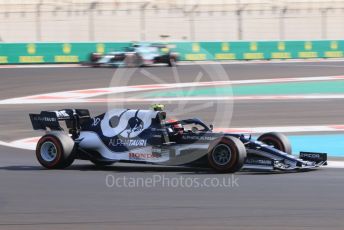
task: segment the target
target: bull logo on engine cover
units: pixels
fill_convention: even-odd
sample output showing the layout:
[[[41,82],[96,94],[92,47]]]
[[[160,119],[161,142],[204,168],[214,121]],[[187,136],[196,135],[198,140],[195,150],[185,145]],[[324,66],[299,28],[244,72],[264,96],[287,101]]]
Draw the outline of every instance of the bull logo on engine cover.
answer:
[[[102,120],[100,125],[103,135],[107,137],[111,137],[120,136],[124,138],[133,138],[137,137],[140,133],[146,129],[151,126],[152,119],[156,117],[156,112],[151,111],[139,110],[125,110],[121,109],[121,110],[116,109],[107,112]]]

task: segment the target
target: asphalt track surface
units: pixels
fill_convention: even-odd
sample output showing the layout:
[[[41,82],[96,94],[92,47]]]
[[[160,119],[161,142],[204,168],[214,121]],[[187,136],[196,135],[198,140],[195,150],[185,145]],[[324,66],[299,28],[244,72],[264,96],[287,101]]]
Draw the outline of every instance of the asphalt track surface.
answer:
[[[342,218],[344,214],[343,198],[344,182],[344,170],[328,168],[301,173],[259,173],[241,172],[234,175],[238,182],[231,187],[171,187],[160,184],[154,187],[138,188],[110,187],[106,186],[106,178],[152,178],[158,175],[170,178],[184,178],[202,180],[208,178],[221,180],[231,176],[214,174],[209,171],[198,171],[193,169],[158,167],[116,164],[105,168],[96,168],[91,163],[79,161],[66,170],[44,170],[38,164],[32,151],[4,147],[0,147],[0,229],[166,229],[344,229]],[[233,127],[297,125],[343,124],[344,100],[300,100],[296,101],[246,101],[234,102]],[[115,70],[108,68],[101,69],[83,68],[30,68],[26,69],[0,69],[0,99],[59,91],[105,87],[109,86]],[[319,62],[305,63],[237,64],[223,65],[231,80],[343,75],[344,71],[344,62],[323,63]],[[98,114],[107,109],[107,104],[44,105],[0,105],[0,140],[13,140],[38,135],[32,131],[27,114],[31,112],[69,107],[85,107],[90,109],[92,114]],[[178,66],[182,82],[192,82],[202,66]],[[170,67],[153,67],[145,69],[166,82],[175,83]],[[155,83],[139,70],[133,74],[128,83],[134,85]],[[198,116],[208,122],[212,120],[210,112],[198,111],[194,113],[185,114],[185,117]],[[146,104],[131,104],[132,107],[145,108]]]

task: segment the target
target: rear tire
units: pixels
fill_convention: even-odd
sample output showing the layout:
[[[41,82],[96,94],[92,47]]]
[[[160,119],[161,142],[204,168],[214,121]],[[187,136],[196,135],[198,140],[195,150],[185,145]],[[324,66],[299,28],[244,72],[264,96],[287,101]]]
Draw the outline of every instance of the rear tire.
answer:
[[[133,54],[126,54],[125,59],[124,58],[125,67],[132,68],[139,67],[138,64],[137,55]]]
[[[62,169],[67,167],[71,165],[75,159],[74,152],[74,142],[67,134],[60,132],[52,132],[41,137],[37,144],[36,151],[36,155],[37,159],[42,166],[48,169]]]
[[[262,142],[268,145],[272,146],[276,149],[291,155],[292,153],[292,148],[289,140],[284,134],[276,132],[268,132],[270,133],[261,134],[263,135],[259,136],[257,140]]]
[[[176,67],[176,59],[174,58],[170,58],[168,62],[168,66],[171,67]]]
[[[210,146],[208,153],[208,161],[210,165],[216,172],[223,173],[233,173],[239,171],[242,167],[246,158],[247,154],[246,149],[243,143],[238,139],[234,137],[223,137],[223,138],[216,140]]]
[[[98,53],[92,53],[91,52],[90,57],[89,59],[91,63],[94,63],[98,61],[102,56],[102,54]]]

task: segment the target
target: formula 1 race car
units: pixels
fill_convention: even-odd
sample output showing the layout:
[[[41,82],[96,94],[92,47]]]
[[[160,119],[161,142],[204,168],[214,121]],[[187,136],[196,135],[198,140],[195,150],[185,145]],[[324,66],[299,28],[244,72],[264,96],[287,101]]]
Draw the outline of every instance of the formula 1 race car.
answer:
[[[138,67],[150,65],[158,63],[162,63],[166,64],[171,67],[175,66],[178,58],[178,54],[170,51],[166,45],[156,44],[141,44],[134,44],[133,46],[124,48],[124,51],[110,52],[103,55],[99,53],[92,53],[90,56],[90,65],[94,67],[104,66],[123,67]]]
[[[209,167],[220,173],[232,173],[242,169],[257,170],[278,170],[285,171],[307,169],[312,169],[327,164],[327,153],[321,153],[301,152],[299,157],[291,156],[291,147],[287,137],[279,133],[265,133],[256,140],[252,139],[250,135],[230,133],[217,133],[212,131],[212,126],[209,127],[197,118],[181,120],[166,120],[166,111],[124,109],[115,109],[91,118],[89,111],[84,109],[65,109],[56,111],[43,111],[39,114],[29,114],[34,130],[44,130],[48,132],[37,142],[36,155],[40,164],[46,168],[51,169],[65,168],[72,164],[75,159],[89,160],[98,166],[104,166],[119,162],[145,163],[175,166]],[[59,121],[65,121],[69,134],[64,131]]]

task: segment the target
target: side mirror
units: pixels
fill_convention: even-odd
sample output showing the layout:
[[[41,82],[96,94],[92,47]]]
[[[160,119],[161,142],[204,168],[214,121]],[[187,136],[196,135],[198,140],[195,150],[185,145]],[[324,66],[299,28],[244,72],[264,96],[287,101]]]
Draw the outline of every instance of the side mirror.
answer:
[[[210,124],[209,126],[211,131],[213,131],[213,127],[214,128],[213,124]]]

